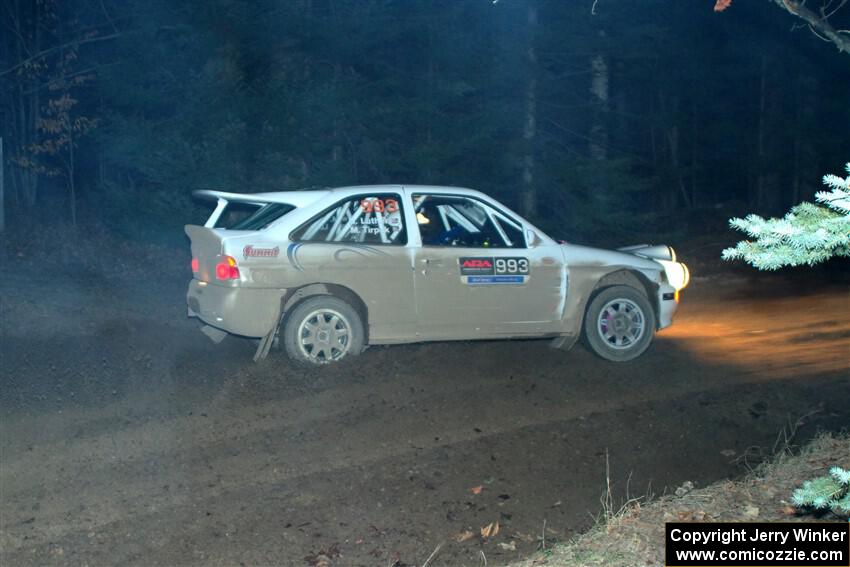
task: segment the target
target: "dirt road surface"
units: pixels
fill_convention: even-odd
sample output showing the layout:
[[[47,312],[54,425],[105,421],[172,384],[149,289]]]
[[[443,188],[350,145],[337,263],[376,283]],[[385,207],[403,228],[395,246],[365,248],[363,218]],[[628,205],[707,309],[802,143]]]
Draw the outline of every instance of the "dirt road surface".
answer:
[[[165,283],[154,291],[70,274],[57,281],[33,273],[7,277],[0,285],[3,330],[0,361],[0,565],[256,565],[351,566],[422,565],[437,545],[443,545],[429,565],[499,565],[530,554],[545,536],[547,544],[588,527],[600,512],[608,468],[613,499],[671,492],[688,480],[699,486],[739,474],[771,450],[783,430],[802,442],[819,428],[837,430],[850,424],[850,297],[847,286],[765,276],[748,280],[696,279],[685,295],[675,326],[660,333],[651,349],[637,361],[620,365],[599,360],[580,345],[567,353],[549,349],[545,341],[458,343],[372,348],[353,361],[318,371],[296,370],[279,354],[258,365],[251,362],[254,343],[232,338],[214,346],[185,315],[182,282]],[[479,529],[498,521],[498,535],[482,540]]]

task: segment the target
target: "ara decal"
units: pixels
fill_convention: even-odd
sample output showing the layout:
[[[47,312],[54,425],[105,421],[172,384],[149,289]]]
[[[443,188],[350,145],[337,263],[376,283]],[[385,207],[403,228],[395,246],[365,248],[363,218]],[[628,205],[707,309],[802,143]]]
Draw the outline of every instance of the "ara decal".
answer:
[[[459,260],[460,272],[462,276],[473,275],[494,275],[494,259],[491,257],[461,257]]]

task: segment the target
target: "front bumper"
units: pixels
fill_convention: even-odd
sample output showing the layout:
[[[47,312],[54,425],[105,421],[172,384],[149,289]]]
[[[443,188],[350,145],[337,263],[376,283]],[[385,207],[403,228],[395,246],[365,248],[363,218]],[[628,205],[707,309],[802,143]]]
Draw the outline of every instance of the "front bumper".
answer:
[[[194,279],[189,282],[187,293],[188,315],[199,318],[207,324],[233,334],[251,337],[262,337],[268,334],[278,322],[281,299],[285,293],[286,289],[264,289],[220,286]]]
[[[676,288],[667,283],[663,283],[659,285],[657,298],[658,302],[658,331],[672,325],[673,318],[679,306],[678,293]]]

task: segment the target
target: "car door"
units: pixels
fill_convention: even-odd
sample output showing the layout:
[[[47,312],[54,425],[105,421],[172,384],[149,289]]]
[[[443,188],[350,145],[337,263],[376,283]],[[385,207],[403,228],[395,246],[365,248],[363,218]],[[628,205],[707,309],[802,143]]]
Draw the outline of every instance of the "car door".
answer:
[[[421,244],[415,251],[415,295],[418,334],[425,340],[532,336],[556,332],[563,308],[566,285],[563,255],[558,246],[527,246],[524,225],[509,213],[473,196],[457,194],[421,191],[412,193],[411,197]]]
[[[354,292],[364,303],[368,311],[369,341],[374,344],[411,341],[416,339],[416,328],[413,292],[412,247],[408,245],[408,234],[401,194],[392,192],[371,192],[352,195],[341,199],[315,216],[293,232],[291,236],[293,243],[287,251],[287,257],[297,272],[289,277],[299,285],[315,283],[338,285]]]

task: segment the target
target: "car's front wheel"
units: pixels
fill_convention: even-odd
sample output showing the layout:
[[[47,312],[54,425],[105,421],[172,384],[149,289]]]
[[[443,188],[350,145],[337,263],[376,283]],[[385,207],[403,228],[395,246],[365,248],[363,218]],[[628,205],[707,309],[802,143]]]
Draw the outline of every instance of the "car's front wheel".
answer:
[[[586,311],[583,332],[585,341],[596,354],[608,360],[619,362],[631,360],[643,353],[651,343],[656,325],[654,312],[645,294],[629,286],[613,286],[603,290],[592,299]]]
[[[338,361],[347,356],[359,354],[363,350],[364,342],[364,326],[356,310],[347,303],[335,297],[329,296],[318,296],[303,301],[285,316],[283,334],[285,348],[289,357],[298,364],[305,366],[320,365]]]

